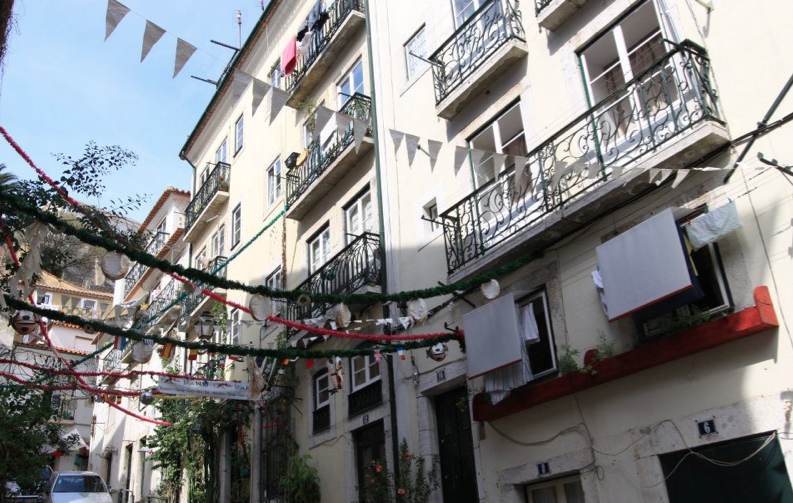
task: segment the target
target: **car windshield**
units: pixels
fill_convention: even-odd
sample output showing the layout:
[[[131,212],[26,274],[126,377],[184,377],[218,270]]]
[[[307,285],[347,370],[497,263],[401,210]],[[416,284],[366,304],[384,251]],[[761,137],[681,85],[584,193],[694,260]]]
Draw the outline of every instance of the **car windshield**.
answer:
[[[78,493],[85,492],[92,493],[105,492],[107,491],[101,478],[96,475],[82,475],[76,474],[74,475],[63,475],[59,476],[52,490],[53,493]]]

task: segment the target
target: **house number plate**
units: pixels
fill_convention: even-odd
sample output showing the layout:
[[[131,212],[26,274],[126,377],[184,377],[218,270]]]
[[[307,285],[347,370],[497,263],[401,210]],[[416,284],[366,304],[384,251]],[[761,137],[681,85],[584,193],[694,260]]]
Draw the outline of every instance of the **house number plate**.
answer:
[[[701,436],[716,434],[717,432],[714,419],[708,419],[710,420],[697,421],[698,428],[700,437]]]
[[[546,475],[550,473],[549,463],[545,462],[537,464],[538,472],[539,475]]]

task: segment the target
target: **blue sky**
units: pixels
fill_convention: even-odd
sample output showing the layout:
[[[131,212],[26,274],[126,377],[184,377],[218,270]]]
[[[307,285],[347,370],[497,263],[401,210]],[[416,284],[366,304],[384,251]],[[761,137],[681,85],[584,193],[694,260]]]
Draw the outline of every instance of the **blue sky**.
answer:
[[[91,139],[101,145],[117,144],[138,154],[140,158],[136,166],[126,168],[108,179],[108,190],[101,200],[85,200],[92,204],[108,205],[110,200],[138,193],[150,194],[149,202],[130,216],[141,221],[157,198],[168,185],[190,190],[190,165],[178,159],[180,149],[213,95],[215,86],[189,78],[194,75],[217,80],[232,54],[231,50],[212,44],[211,39],[238,46],[237,9],[242,11],[242,41],[246,38],[262,13],[260,0],[122,0],[132,11],[121,22],[109,39],[104,43],[106,0],[16,0],[14,8],[16,25],[11,34],[0,89],[0,122],[39,166],[54,177],[62,170],[50,153],[60,152],[77,156]],[[19,177],[30,178],[35,174],[0,137],[0,161]],[[144,62],[140,63],[141,44],[146,18],[168,31],[152,50]],[[172,79],[177,35],[199,48],[177,78]]]

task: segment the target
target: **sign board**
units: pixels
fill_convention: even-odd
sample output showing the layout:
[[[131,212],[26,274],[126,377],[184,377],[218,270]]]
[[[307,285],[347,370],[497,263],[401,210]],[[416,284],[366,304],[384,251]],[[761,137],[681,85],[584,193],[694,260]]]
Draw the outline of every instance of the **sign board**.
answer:
[[[159,380],[158,391],[163,394],[168,395],[175,395],[200,396],[223,399],[245,400],[249,400],[249,382],[243,382],[216,381],[206,380],[194,380],[183,378],[161,377]]]
[[[700,437],[701,436],[716,434],[717,432],[714,419],[708,419],[710,420],[697,421],[698,428]]]

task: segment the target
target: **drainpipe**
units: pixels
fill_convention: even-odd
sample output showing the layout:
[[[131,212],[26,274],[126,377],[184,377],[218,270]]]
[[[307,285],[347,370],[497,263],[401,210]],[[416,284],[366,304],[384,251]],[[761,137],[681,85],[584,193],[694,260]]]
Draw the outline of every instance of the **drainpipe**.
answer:
[[[369,0],[364,0],[367,51],[370,65],[369,72],[371,95],[371,101],[370,112],[374,145],[374,151],[378,206],[380,251],[382,257],[381,264],[381,288],[384,293],[388,292],[387,277],[387,270],[385,256],[386,247],[384,210],[381,174],[380,151],[379,133],[377,125],[377,103],[375,87],[375,78],[373,68],[374,62],[372,42],[372,31]],[[388,376],[389,409],[390,413],[393,467],[394,478],[399,478],[399,441],[396,406],[395,375],[393,365],[393,356],[389,355],[386,359]],[[384,317],[388,317],[387,307],[383,306]]]

